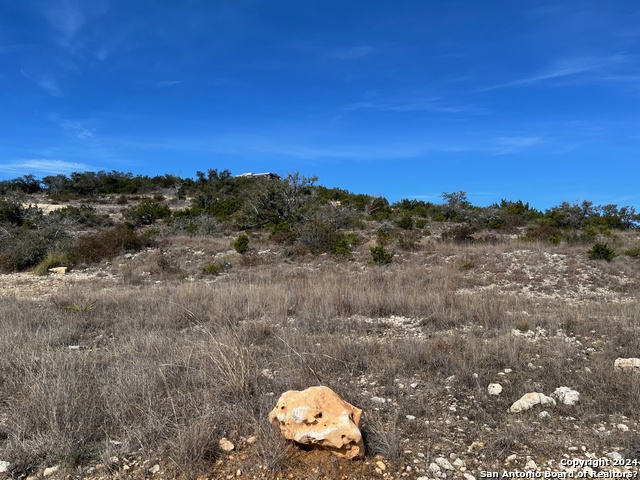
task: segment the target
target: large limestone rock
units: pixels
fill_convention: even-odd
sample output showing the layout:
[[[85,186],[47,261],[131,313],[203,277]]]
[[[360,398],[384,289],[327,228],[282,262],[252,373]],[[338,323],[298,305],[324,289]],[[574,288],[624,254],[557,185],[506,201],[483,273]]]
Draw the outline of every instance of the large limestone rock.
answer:
[[[580,393],[577,391],[565,386],[558,387],[557,389],[550,395],[565,405],[572,406],[576,404],[579,400]]]
[[[640,358],[617,358],[614,363],[614,370],[619,371],[633,371],[640,372]]]
[[[555,407],[556,401],[552,398],[547,396],[542,393],[535,392],[531,392],[524,395],[518,400],[510,407],[510,412],[514,413],[518,413],[522,411],[528,410],[536,405],[545,405],[549,404]]]
[[[298,443],[312,447],[327,450],[342,458],[353,459],[364,459],[364,445],[359,426],[362,410],[346,402],[328,387],[317,386],[301,391],[288,391],[282,394],[275,408],[269,413],[269,421],[278,426],[285,437]]]

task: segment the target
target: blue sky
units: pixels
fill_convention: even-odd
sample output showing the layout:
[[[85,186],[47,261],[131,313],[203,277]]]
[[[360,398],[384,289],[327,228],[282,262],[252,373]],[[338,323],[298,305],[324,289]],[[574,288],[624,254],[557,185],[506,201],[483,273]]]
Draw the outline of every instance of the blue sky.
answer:
[[[87,170],[114,170],[152,175],[170,173],[192,178],[197,170],[228,169],[237,174],[249,171],[318,175],[320,183],[361,193],[380,194],[393,201],[408,197],[440,202],[440,193],[464,190],[474,205],[521,199],[542,210],[565,201],[583,200],[640,207],[640,4],[637,0],[467,1],[307,0],[27,0],[0,0],[0,179],[30,173],[41,176]]]

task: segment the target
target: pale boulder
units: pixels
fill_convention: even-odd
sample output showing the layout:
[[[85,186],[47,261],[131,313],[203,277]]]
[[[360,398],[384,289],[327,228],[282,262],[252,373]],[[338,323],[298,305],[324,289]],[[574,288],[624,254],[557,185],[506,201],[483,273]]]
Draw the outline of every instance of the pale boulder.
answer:
[[[501,385],[498,383],[492,383],[488,385],[488,391],[489,395],[495,396],[500,395],[503,389]]]
[[[580,393],[577,391],[565,386],[559,387],[550,395],[555,398],[560,402],[565,405],[572,406],[576,404],[579,400]]]
[[[619,371],[635,371],[640,372],[640,358],[617,358],[614,362],[614,370]]]
[[[542,393],[535,392],[531,392],[524,395],[518,400],[510,407],[510,412],[514,413],[518,413],[522,411],[528,410],[536,405],[545,405],[549,404],[555,407],[556,401],[552,398],[547,396]]]
[[[329,451],[341,458],[354,459],[364,459],[364,445],[359,426],[362,410],[346,402],[328,387],[318,386],[301,391],[288,391],[282,394],[278,401],[276,407],[269,413],[269,421],[278,427],[285,438],[310,447]]]
[[[48,271],[55,274],[62,275],[66,274],[68,267],[64,266],[62,267],[57,267],[49,268]]]

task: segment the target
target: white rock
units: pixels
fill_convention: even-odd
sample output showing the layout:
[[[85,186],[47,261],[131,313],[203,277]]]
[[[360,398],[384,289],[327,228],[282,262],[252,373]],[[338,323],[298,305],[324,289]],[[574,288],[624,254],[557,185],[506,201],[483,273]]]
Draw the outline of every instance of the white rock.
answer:
[[[564,405],[572,406],[576,404],[579,400],[580,393],[579,392],[568,387],[562,386],[564,387],[558,387],[550,396],[554,397]]]
[[[430,472],[437,474],[441,472],[441,469],[438,464],[434,463],[431,463],[428,468]]]
[[[50,476],[55,473],[59,470],[59,466],[52,466],[54,467],[49,467],[44,469],[43,474],[43,476],[47,477]]]
[[[555,407],[556,403],[554,399],[543,394],[538,392],[531,392],[524,395],[518,400],[510,407],[510,412],[514,413],[518,413],[522,411],[528,410],[536,405],[545,405],[549,404]]]
[[[415,416],[411,415],[406,415],[406,419],[410,421],[414,421],[416,418]]]
[[[226,452],[230,452],[234,450],[235,449],[235,445],[229,440],[225,437],[224,437],[219,440],[219,445],[222,451]]]
[[[617,358],[614,363],[614,370],[621,371],[640,371],[640,358]]]
[[[627,432],[630,430],[628,426],[625,424],[619,424],[615,426],[617,429],[623,432]]]
[[[476,480],[476,477],[468,473],[464,473],[463,475],[465,479],[466,480]]]
[[[369,400],[373,403],[378,404],[384,404],[386,403],[386,399],[381,397],[374,396]]]
[[[436,464],[442,468],[442,469],[449,470],[454,470],[454,468],[450,462],[446,459],[443,457],[439,457],[435,459]]]
[[[525,468],[529,469],[530,470],[535,470],[537,469],[537,465],[534,460],[529,460],[526,464]]]
[[[453,461],[453,465],[457,468],[460,468],[465,466],[465,465],[464,461],[459,458],[457,458]]]
[[[57,274],[62,275],[66,274],[68,267],[55,267],[47,269],[49,272]]]
[[[623,460],[623,457],[619,452],[613,451],[609,453],[606,456],[611,459],[617,461]]]
[[[160,467],[159,464],[155,464],[154,466],[149,469],[149,473],[153,474],[153,475],[159,472],[160,471]]]
[[[4,473],[8,471],[10,464],[9,462],[4,461],[0,461],[0,473]]]
[[[488,385],[488,391],[489,395],[499,395],[502,391],[503,390],[502,386],[498,383],[492,383]]]
[[[551,416],[548,411],[544,410],[538,414],[538,419],[543,420],[547,420],[551,418]]]

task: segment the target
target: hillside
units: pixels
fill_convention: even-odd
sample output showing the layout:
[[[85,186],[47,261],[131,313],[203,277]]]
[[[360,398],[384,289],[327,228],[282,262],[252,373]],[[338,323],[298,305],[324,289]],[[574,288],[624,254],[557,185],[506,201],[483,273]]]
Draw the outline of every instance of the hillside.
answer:
[[[0,323],[0,458],[9,477],[110,478],[482,478],[505,472],[568,472],[574,460],[602,459],[600,472],[615,468],[638,475],[640,456],[639,414],[640,374],[613,369],[616,358],[640,357],[640,239],[635,211],[628,207],[565,204],[541,213],[520,200],[482,208],[469,204],[463,192],[443,195],[443,205],[408,200],[391,205],[383,198],[326,189],[303,177],[239,179],[211,171],[195,180],[125,192],[69,191],[6,187],[1,198]],[[368,457],[362,462],[350,462],[300,449],[281,440],[265,419],[283,391],[324,384],[364,411],[362,427]],[[576,405],[542,405],[513,414],[509,407],[527,392],[551,393],[566,386],[581,394]],[[220,449],[222,437],[235,444],[231,453]],[[492,382],[502,386],[499,396],[488,393]],[[54,267],[68,267],[64,275],[48,272]]]

